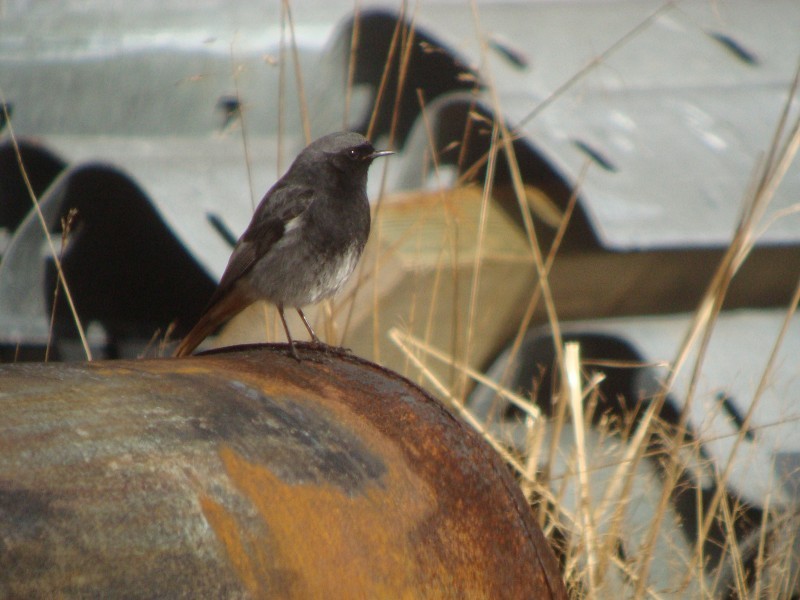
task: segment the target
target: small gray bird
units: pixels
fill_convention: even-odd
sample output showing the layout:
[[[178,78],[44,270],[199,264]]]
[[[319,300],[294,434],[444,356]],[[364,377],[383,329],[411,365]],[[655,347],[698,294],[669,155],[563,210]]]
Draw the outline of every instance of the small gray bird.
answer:
[[[284,306],[296,309],[315,344],[321,344],[302,312],[302,307],[332,296],[342,287],[352,273],[362,253],[370,231],[370,211],[366,190],[368,168],[375,158],[392,154],[392,151],[377,151],[365,137],[355,132],[340,132],[321,137],[302,150],[287,172],[277,181],[260,202],[249,225],[237,242],[221,280],[203,315],[177,348],[175,357],[188,356],[210,333],[255,301],[266,300],[276,305],[294,357],[300,360],[284,316]]]

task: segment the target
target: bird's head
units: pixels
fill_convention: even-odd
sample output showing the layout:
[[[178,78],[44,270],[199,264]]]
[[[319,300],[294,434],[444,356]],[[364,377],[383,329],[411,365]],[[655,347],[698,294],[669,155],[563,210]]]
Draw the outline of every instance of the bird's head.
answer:
[[[369,141],[363,135],[353,132],[337,132],[322,137],[311,143],[303,152],[323,157],[327,163],[343,174],[352,176],[365,175],[372,161],[376,158],[393,154],[393,151],[377,151]]]

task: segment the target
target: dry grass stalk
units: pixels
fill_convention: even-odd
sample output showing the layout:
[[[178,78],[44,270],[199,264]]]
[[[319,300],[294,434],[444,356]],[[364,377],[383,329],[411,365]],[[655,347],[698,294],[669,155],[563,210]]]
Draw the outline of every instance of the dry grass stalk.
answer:
[[[28,176],[13,127],[4,93],[0,89],[0,101],[9,135],[25,186],[47,242],[49,251],[55,265],[59,282],[62,287],[85,354],[88,361],[92,361],[92,355],[85,332],[84,328],[77,313],[70,289],[66,280],[59,255],[54,243],[39,203]]]

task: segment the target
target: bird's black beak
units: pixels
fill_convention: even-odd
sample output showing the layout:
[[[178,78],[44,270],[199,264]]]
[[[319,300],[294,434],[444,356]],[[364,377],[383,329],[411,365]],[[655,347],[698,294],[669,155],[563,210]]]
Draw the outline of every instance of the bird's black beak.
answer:
[[[392,155],[394,154],[394,151],[386,150],[382,150],[384,151],[376,151],[367,156],[368,159],[373,160],[380,157]]]

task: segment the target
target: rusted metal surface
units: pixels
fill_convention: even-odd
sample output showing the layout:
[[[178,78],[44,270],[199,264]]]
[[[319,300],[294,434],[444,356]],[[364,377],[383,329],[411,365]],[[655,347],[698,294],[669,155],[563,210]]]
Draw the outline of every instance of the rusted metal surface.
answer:
[[[349,355],[322,352],[301,345],[302,364],[289,357],[282,346],[249,347],[179,360],[149,360],[46,365],[32,363],[0,366],[0,596],[39,597],[91,595],[99,597],[353,597],[566,598],[557,563],[523,498],[501,461],[477,434],[448,413],[438,402],[400,376]]]

